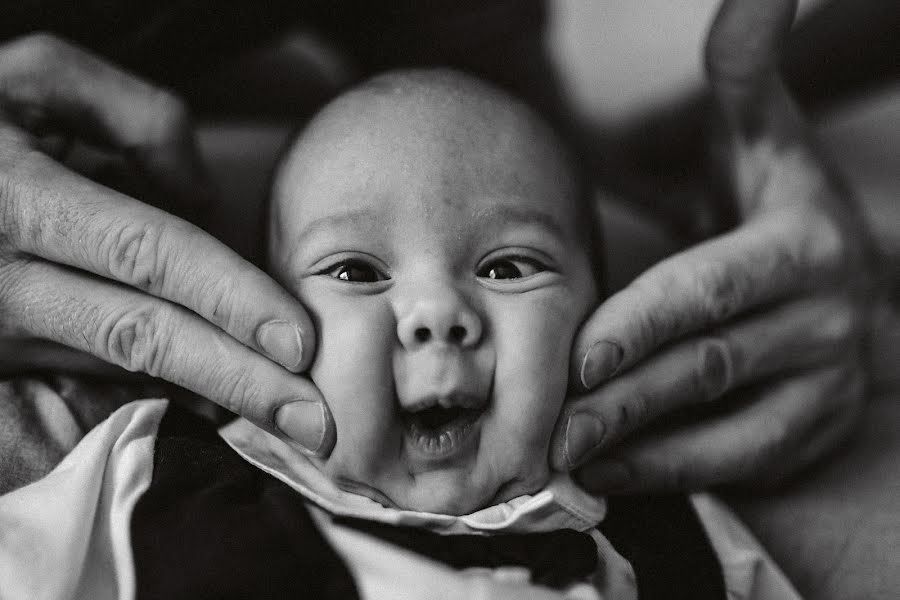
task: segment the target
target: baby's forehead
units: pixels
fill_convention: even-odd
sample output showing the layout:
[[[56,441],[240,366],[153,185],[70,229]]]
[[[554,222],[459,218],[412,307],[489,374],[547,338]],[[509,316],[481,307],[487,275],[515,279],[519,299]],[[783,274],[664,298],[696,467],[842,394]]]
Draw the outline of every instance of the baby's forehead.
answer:
[[[436,210],[447,204],[457,204],[462,210],[441,215],[457,222],[474,221],[489,213],[515,208],[558,223],[564,234],[575,231],[568,221],[575,220],[579,192],[574,171],[564,148],[549,126],[525,105],[501,91],[472,78],[451,72],[426,71],[380,77],[338,98],[307,125],[287,153],[276,176],[272,200],[281,226],[293,227],[334,214],[351,211],[369,216],[413,205]]]
[[[356,161],[385,165],[392,163],[396,168],[401,158],[408,163],[467,158],[474,164],[493,160],[511,164],[538,162],[549,169],[565,165],[566,151],[553,131],[534,111],[512,96],[479,80],[455,72],[423,71],[378,77],[340,96],[312,119],[296,138],[283,166],[289,168],[300,165],[307,169],[321,168],[336,158],[335,153],[351,154]]]

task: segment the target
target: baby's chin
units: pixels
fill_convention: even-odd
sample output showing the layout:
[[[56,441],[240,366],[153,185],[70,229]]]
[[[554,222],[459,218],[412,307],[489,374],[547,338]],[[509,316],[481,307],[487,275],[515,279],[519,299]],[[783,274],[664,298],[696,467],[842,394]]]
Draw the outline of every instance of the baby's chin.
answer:
[[[487,507],[509,501],[521,495],[535,493],[545,486],[550,476],[548,467],[544,467],[521,476],[493,481],[480,482],[474,481],[469,472],[438,471],[420,474],[404,485],[398,485],[395,481],[381,489],[371,489],[367,492],[358,488],[352,491],[364,494],[384,505],[405,510],[452,515],[466,515]]]

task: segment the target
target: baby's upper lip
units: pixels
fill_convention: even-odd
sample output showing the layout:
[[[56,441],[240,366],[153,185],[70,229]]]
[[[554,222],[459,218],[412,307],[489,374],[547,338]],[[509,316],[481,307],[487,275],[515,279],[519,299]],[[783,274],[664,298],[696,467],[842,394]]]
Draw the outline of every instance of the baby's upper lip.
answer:
[[[404,411],[410,413],[415,413],[438,406],[445,408],[451,408],[480,409],[484,408],[487,403],[487,398],[481,395],[462,390],[450,390],[452,391],[433,392],[425,394],[410,402],[405,402]]]

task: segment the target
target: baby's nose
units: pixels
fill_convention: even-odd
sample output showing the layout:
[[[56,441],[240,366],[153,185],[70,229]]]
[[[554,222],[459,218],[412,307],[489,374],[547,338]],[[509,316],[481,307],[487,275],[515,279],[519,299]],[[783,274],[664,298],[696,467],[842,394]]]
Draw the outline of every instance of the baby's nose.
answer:
[[[398,336],[402,345],[409,350],[428,344],[441,344],[456,345],[460,347],[472,347],[478,343],[482,335],[482,321],[475,312],[458,293],[449,290],[435,291],[437,293],[430,293],[415,300],[398,320]]]

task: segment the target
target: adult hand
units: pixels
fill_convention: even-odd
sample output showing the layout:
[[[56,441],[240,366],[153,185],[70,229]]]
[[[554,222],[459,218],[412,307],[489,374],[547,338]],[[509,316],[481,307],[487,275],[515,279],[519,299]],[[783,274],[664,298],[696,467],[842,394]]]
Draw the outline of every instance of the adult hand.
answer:
[[[797,5],[794,0],[724,0],[706,45],[708,74],[723,126],[716,158],[724,165],[742,223],[734,230],[664,260],[600,306],[582,328],[573,348],[572,378],[581,397],[571,399],[558,423],[550,458],[556,469],[578,468],[577,477],[587,488],[604,493],[698,488],[717,484],[775,482],[805,466],[835,447],[851,431],[862,409],[865,379],[862,356],[870,270],[865,229],[848,196],[817,153],[807,127],[776,74],[778,51],[788,34]]]
[[[310,380],[296,375],[310,364],[315,346],[314,329],[304,309],[269,277],[202,230],[184,220],[91,181],[60,164],[47,151],[61,139],[85,139],[125,158],[170,197],[190,203],[204,196],[203,171],[185,106],[174,95],[145,83],[77,47],[46,34],[34,34],[0,46],[0,337],[32,345],[36,339],[60,343],[133,371],[144,372],[192,390],[310,452],[327,455],[334,443],[334,426],[325,402]]]

